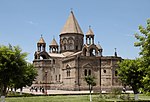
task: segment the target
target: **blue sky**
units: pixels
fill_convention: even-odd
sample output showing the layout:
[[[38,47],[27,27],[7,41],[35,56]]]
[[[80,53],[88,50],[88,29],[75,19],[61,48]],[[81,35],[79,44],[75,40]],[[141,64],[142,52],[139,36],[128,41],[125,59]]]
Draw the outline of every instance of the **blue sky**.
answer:
[[[23,52],[27,52],[29,53],[28,57],[27,57],[29,61],[32,61],[34,57],[34,53],[37,49],[36,44],[39,40],[41,35],[42,34],[47,44],[47,52],[48,50],[48,46],[54,36],[59,44],[59,36],[60,32],[68,17],[70,13],[70,9],[72,8],[76,18],[85,35],[87,31],[90,24],[95,36],[95,44],[99,41],[104,50],[103,51],[104,56],[114,55],[114,48],[117,48],[118,55],[124,58],[129,58],[133,59],[138,57],[139,48],[135,48],[133,44],[136,40],[134,37],[134,33],[138,32],[138,27],[141,23],[141,25],[146,26],[146,21],[150,16],[150,0],[0,0],[0,45],[8,45],[8,43],[15,45],[19,45],[23,50]]]

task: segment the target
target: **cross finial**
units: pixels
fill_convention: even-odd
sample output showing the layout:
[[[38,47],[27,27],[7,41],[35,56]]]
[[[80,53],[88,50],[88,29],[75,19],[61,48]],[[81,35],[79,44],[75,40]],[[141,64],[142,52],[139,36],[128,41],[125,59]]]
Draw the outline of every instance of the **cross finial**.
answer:
[[[73,12],[73,8],[70,8],[71,12]]]
[[[98,43],[99,44],[100,44],[99,40]]]
[[[53,39],[55,39],[55,36],[53,34]]]
[[[115,57],[117,57],[116,47],[115,50]]]
[[[116,49],[115,47],[115,51],[116,53]]]
[[[89,25],[89,29],[91,29],[91,25]]]
[[[41,33],[41,38],[43,36]]]

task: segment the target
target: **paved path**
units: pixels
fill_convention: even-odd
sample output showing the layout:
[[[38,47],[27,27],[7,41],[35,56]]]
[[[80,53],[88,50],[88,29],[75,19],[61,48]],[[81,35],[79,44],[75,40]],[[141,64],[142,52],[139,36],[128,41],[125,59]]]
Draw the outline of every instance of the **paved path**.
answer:
[[[66,95],[81,94],[87,94],[90,92],[88,91],[72,91],[58,90],[47,90],[47,96],[48,95],[60,95],[65,94],[63,95],[67,94]],[[23,91],[23,93],[28,93],[36,95],[45,95],[46,93],[40,92],[38,89],[37,93],[34,89],[34,91],[30,91],[30,88],[24,88]],[[133,91],[126,91],[126,93],[133,93]],[[17,90],[17,92],[20,92],[20,90]],[[102,93],[106,93],[104,90]]]
[[[47,90],[47,93],[48,95],[52,95],[63,94],[68,94],[66,95],[71,94],[69,95],[74,94],[86,94],[90,92],[88,91],[72,91],[58,90]],[[34,91],[30,91],[30,88],[24,88],[23,91],[23,93],[28,93],[38,95],[42,95],[47,94],[45,93],[43,93],[38,90],[37,93],[34,89]],[[20,90],[17,90],[17,92],[20,92]]]

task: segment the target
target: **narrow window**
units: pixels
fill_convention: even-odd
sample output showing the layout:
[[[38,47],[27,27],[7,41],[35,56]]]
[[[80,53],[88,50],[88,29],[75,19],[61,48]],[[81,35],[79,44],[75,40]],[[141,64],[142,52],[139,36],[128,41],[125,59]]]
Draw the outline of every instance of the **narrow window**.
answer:
[[[56,74],[56,79],[55,79],[57,82],[57,76]]]
[[[70,76],[70,69],[68,72],[68,76]]]
[[[88,73],[88,75],[91,75],[91,70],[89,70]]]
[[[70,75],[70,70],[67,70],[67,77],[71,76]]]
[[[59,81],[60,83],[61,76],[59,73]]]
[[[55,73],[55,68],[53,68],[53,73]]]
[[[64,44],[64,50],[66,50],[66,44]]]
[[[115,76],[119,75],[118,74],[117,70],[116,72],[115,70]]]
[[[55,64],[55,60],[53,58],[53,64]]]
[[[76,46],[76,50],[78,50],[78,46]]]
[[[87,69],[84,70],[84,75],[87,76]]]
[[[68,69],[67,71],[67,78],[68,76]]]

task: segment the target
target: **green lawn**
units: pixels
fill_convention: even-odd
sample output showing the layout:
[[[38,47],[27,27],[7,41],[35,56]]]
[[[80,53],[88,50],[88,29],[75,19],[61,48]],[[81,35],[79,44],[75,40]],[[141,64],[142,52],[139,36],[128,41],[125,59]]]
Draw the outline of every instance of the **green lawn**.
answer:
[[[42,96],[26,97],[20,97],[6,98],[6,102],[89,102],[89,96],[87,95],[69,95],[67,96]],[[114,98],[110,98],[109,95],[101,95],[103,96],[97,95],[92,95],[93,101],[94,102],[109,101],[123,101],[122,99]],[[150,96],[143,95],[139,95],[139,99],[142,100],[149,100],[150,102]],[[131,99],[133,99],[133,95],[130,95]],[[126,96],[125,94],[124,96]]]
[[[88,96],[80,96],[76,95],[74,96],[43,96],[29,97],[24,97],[12,98],[8,98],[7,97],[6,102],[88,102]]]

